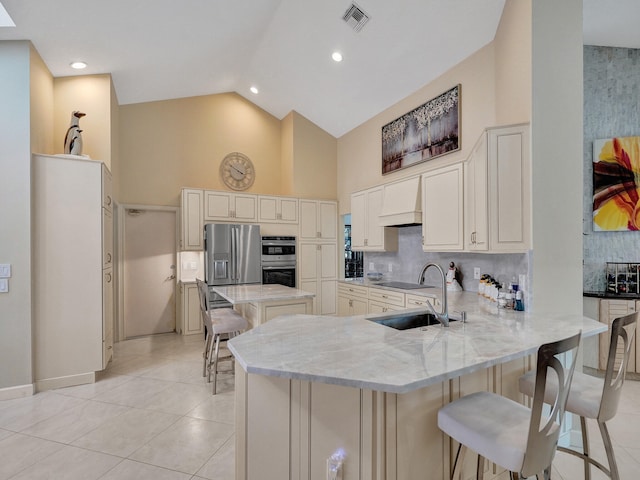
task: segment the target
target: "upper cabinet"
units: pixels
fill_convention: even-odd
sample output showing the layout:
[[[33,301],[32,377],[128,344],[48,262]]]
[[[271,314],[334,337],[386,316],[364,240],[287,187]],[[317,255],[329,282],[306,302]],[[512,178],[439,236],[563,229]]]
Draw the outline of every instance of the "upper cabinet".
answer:
[[[476,143],[469,158],[464,167],[465,202],[465,249],[473,251],[485,251],[489,249],[488,236],[488,165],[487,136],[484,132]]]
[[[194,250],[200,251],[203,250],[203,219],[204,191],[199,189],[183,189],[181,199],[181,247],[183,251]]]
[[[256,195],[217,191],[208,191],[204,190],[204,221],[226,221],[253,222],[257,221],[257,199]]]
[[[299,200],[296,198],[260,195],[258,198],[258,218],[259,222],[272,223],[287,223],[296,224],[298,221],[298,212]]]
[[[531,191],[530,132],[529,124],[488,130],[488,166],[489,188],[489,249],[495,252],[526,252],[531,246]]]
[[[463,207],[463,165],[460,163],[430,171],[422,175],[423,188],[422,223],[423,251],[461,251],[464,247],[463,220],[464,216]]]
[[[398,245],[397,238],[397,229],[392,227],[382,227],[379,223],[379,216],[382,210],[384,190],[383,186],[379,186],[351,194],[351,236],[352,243],[351,248],[355,251],[376,251],[380,252],[389,251],[397,251]]]
[[[530,132],[528,124],[488,129],[477,142],[465,166],[465,248],[472,251],[509,252],[518,253],[527,251],[531,244]]]
[[[314,200],[300,199],[299,204],[300,220],[299,220],[301,240],[318,240],[322,241],[331,240],[337,240],[337,202],[326,200]]]

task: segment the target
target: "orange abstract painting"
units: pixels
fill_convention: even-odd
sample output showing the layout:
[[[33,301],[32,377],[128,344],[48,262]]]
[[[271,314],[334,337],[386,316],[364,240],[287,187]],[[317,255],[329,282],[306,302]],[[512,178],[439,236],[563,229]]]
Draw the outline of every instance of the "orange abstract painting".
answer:
[[[640,181],[640,137],[621,137],[594,141],[593,176],[593,223],[595,231],[635,231],[640,230],[640,195],[639,191]]]

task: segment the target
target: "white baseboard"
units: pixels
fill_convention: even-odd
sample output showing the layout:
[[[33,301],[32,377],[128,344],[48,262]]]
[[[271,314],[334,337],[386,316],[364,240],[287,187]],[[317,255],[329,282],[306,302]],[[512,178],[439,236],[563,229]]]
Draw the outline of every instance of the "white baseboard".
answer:
[[[32,396],[35,392],[35,384],[28,384],[19,386],[9,387],[0,389],[0,401],[5,400],[9,400],[18,398],[22,398]]]
[[[84,384],[95,383],[95,372],[89,372],[87,373],[74,375],[40,380],[36,380],[35,386],[36,392],[39,392],[54,389],[75,386]]]

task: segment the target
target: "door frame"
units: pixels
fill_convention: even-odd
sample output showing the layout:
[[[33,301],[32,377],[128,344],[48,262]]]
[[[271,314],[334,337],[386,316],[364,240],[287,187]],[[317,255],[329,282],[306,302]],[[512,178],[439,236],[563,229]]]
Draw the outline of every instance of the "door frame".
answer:
[[[174,303],[175,307],[175,311],[176,325],[178,322],[179,306],[178,297],[178,279],[180,275],[180,268],[178,255],[179,251],[180,231],[180,211],[179,207],[136,204],[115,204],[116,218],[116,246],[115,250],[117,271],[116,306],[114,310],[116,314],[114,329],[114,341],[117,342],[124,340],[124,262],[125,215],[126,209],[135,209],[153,211],[162,211],[175,213],[175,225],[174,229],[176,250],[175,248],[175,261],[176,263],[174,289],[176,298]]]

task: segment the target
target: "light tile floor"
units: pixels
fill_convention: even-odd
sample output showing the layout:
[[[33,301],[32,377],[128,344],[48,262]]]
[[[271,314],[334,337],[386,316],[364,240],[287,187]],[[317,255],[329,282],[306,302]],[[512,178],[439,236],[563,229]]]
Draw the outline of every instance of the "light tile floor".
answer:
[[[173,333],[129,340],[115,344],[114,359],[96,383],[39,393],[31,397],[0,402],[0,479],[139,480],[184,480],[193,479],[234,480],[234,408],[233,375],[219,374],[218,395],[212,396],[211,387],[202,376],[202,358],[203,338],[199,335],[182,337]]]
[[[211,396],[211,387],[201,375],[203,338],[199,336],[181,337],[175,333],[129,340],[115,345],[114,359],[96,383],[39,393],[31,397],[0,402],[0,479],[139,480],[186,480],[191,479],[234,480],[234,448],[233,377],[227,373],[220,376],[217,396]],[[633,480],[640,477],[640,382],[627,381],[618,415],[609,423],[622,480]],[[553,480],[580,480],[584,477],[580,460],[558,452],[554,465]],[[604,462],[603,449],[597,425],[589,424],[594,456]],[[599,471],[592,468],[592,480],[607,478]]]

